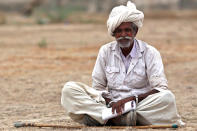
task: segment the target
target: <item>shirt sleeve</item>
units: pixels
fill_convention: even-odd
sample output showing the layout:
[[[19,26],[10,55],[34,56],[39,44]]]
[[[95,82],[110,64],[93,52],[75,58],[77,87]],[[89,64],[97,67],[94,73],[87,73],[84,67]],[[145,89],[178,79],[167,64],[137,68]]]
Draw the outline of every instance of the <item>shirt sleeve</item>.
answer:
[[[104,49],[102,46],[101,49],[99,51],[97,58],[92,74],[92,87],[99,91],[104,92],[102,91],[106,91],[107,83],[107,81],[105,73],[105,67],[106,63],[105,58],[106,60],[105,56],[106,52],[105,54]]]
[[[167,89],[168,87],[167,80],[164,73],[164,68],[161,56],[159,52],[160,51],[158,51],[153,47],[151,47],[148,51],[145,58],[146,62],[146,67],[147,71],[146,71],[150,85],[151,87],[160,91],[164,89]]]

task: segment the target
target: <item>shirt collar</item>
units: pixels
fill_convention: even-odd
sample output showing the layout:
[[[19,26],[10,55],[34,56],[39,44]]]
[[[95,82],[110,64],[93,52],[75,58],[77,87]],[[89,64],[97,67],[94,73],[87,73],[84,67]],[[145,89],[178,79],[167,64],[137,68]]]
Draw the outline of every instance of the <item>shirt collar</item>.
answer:
[[[140,54],[145,50],[145,46],[146,46],[142,41],[135,39],[134,40],[134,46],[131,52],[130,51],[130,55],[133,59],[133,57],[139,57],[143,54]],[[116,52],[117,56],[119,53],[119,56],[121,51],[118,45],[117,41],[116,41],[111,42],[115,44],[111,44],[111,50]]]
[[[127,57],[130,56],[132,58],[136,57],[137,53],[137,49],[136,40],[134,40],[134,44],[132,49]],[[119,50],[118,48],[118,52],[120,52],[121,57],[125,57],[122,52],[119,46],[118,45]]]
[[[134,40],[134,44],[132,49],[129,55],[133,58],[136,57],[137,53],[137,49],[136,40]]]

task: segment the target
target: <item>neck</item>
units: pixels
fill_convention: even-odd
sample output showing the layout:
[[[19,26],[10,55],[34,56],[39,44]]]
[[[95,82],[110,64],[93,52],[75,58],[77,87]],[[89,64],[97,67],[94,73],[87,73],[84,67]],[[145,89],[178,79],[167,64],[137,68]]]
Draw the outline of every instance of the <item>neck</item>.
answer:
[[[128,56],[132,49],[134,44],[134,40],[131,45],[129,47],[125,48],[121,48],[121,50],[123,54],[125,57]]]

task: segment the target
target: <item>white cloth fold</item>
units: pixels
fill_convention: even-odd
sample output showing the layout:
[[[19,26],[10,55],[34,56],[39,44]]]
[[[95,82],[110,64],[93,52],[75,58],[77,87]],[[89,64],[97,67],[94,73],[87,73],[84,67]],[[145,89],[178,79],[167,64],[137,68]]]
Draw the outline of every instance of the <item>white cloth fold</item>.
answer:
[[[105,104],[101,101],[97,101],[100,96],[100,92],[82,83],[78,82],[67,82],[62,90],[61,103],[65,110],[66,110],[66,114],[73,120],[82,124],[84,123],[83,119],[84,115],[88,115],[97,121],[101,124],[106,124],[106,119],[102,116],[104,116],[103,111],[107,110],[111,111],[111,108],[107,108]],[[161,92],[150,95],[146,98],[136,105],[135,111],[133,112],[131,111],[132,116],[136,117],[133,113],[137,113],[137,117],[137,119],[140,125],[154,125],[177,124],[181,126],[183,126],[185,123],[182,122],[176,108],[175,98],[173,94],[168,90],[162,90]],[[136,118],[132,118],[132,120],[135,120]],[[117,123],[117,126],[121,124]]]
[[[112,118],[119,116],[118,112],[117,114],[116,111],[115,111],[114,115],[112,112],[112,108],[107,108],[103,110],[102,113],[102,120],[106,121]],[[130,111],[135,110],[136,110],[136,105],[135,101],[130,101],[126,103],[125,102],[125,106],[122,114],[124,114]]]
[[[128,1],[126,6],[121,5],[113,8],[111,12],[107,21],[107,26],[109,34],[113,35],[113,33],[118,26],[123,22],[132,22],[139,27],[142,27],[143,23],[144,16],[143,12],[140,11],[136,9],[136,8],[135,4],[129,1]]]

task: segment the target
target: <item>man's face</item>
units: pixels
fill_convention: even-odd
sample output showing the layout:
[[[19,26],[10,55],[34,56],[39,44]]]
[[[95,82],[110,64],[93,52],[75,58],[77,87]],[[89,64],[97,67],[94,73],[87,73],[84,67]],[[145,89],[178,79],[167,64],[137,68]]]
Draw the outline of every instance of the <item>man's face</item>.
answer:
[[[133,45],[133,41],[136,34],[132,27],[132,23],[130,22],[125,22],[121,23],[119,27],[118,26],[114,32],[114,35],[118,43],[121,48],[127,48],[131,46],[132,43]]]

